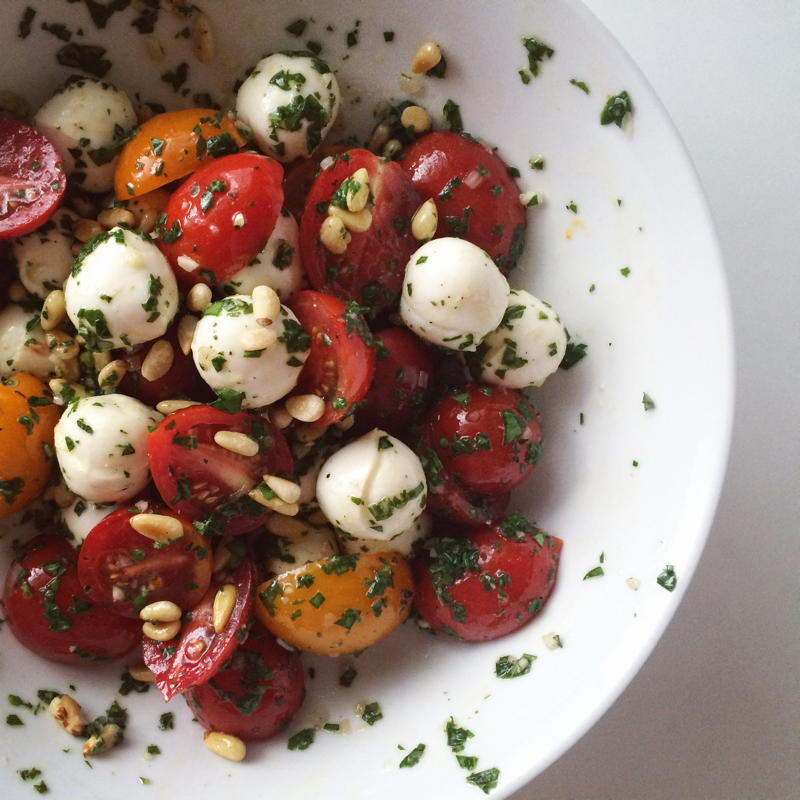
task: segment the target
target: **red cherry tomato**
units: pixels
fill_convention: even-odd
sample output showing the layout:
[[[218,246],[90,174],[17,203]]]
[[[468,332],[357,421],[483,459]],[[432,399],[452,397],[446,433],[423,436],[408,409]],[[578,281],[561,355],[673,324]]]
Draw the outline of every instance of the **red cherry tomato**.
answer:
[[[262,526],[270,512],[246,495],[260,482],[264,474],[292,475],[294,466],[291,454],[281,432],[268,420],[246,412],[230,414],[206,405],[197,405],[180,410],[166,417],[148,437],[148,453],[153,480],[165,503],[190,522],[198,522],[211,516],[213,530],[218,528],[232,535],[248,532]],[[258,441],[260,449],[256,456],[243,456],[221,447],[214,442],[214,434],[223,430],[243,433]]]
[[[471,492],[489,495],[505,494],[520,484],[532,471],[540,456],[542,439],[538,413],[518,391],[494,386],[471,384],[444,396],[427,412],[422,424],[421,440],[424,446],[431,448],[440,459],[445,471]]]
[[[122,657],[132,650],[141,639],[141,622],[122,618],[110,612],[98,603],[93,592],[84,590],[76,568],[76,551],[62,538],[44,534],[29,542],[20,557],[12,563],[7,574],[3,598],[6,620],[18,641],[41,657],[68,664],[83,664]]]
[[[180,634],[172,640],[160,643],[144,636],[142,646],[144,662],[155,676],[156,683],[166,701],[192,686],[197,686],[206,682],[218,671],[234,650],[250,615],[255,577],[251,561],[245,560],[234,571],[215,579],[198,605],[186,614]],[[215,632],[213,621],[213,600],[223,585],[232,585],[236,592],[234,606],[228,621],[220,632]]]
[[[370,308],[374,314],[397,306],[407,261],[420,244],[410,235],[410,220],[420,204],[420,196],[399,164],[385,161],[366,150],[355,149],[341,155],[317,176],[307,197],[300,225],[300,245],[302,262],[313,287],[342,299],[356,301]],[[373,215],[369,230],[359,233],[353,231],[346,252],[338,256],[330,251],[320,242],[320,228],[328,213],[328,206],[341,184],[360,168],[367,169],[374,205],[367,205]]]
[[[186,286],[201,282],[214,284],[226,280],[248,264],[262,250],[274,227],[283,203],[283,169],[279,163],[267,157],[251,153],[240,153],[222,157],[202,167],[191,175],[171,196],[159,228],[159,245],[181,283]]]
[[[414,605],[420,615],[435,631],[448,633],[468,641],[486,641],[498,638],[521,628],[538,614],[553,590],[563,542],[538,530],[522,516],[512,513],[499,525],[469,529],[464,537],[433,539],[426,541],[427,556],[421,557],[415,565],[416,587]]]
[[[130,518],[140,512],[138,507],[133,506],[116,511],[106,517],[92,529],[82,545],[78,560],[78,574],[82,585],[90,588],[94,597],[108,609],[122,616],[137,618],[142,607],[158,600],[172,601],[184,609],[193,607],[205,593],[210,583],[212,566],[208,542],[181,519],[184,531],[182,537],[166,545],[157,543],[134,530],[129,523]],[[151,505],[148,510],[180,519],[177,514]]]
[[[320,162],[328,156],[337,156],[347,151],[347,147],[340,145],[322,145],[310,158],[300,158],[285,167],[284,190],[284,203],[287,210],[297,219],[301,218],[307,196],[314,181],[320,171]]]
[[[376,333],[375,338],[381,345],[375,365],[375,374],[363,405],[357,412],[356,419],[359,430],[366,431],[376,427],[383,429],[402,439],[407,439],[411,427],[427,403],[434,369],[434,361],[430,348],[406,328],[388,328]]]
[[[401,163],[423,198],[434,198],[438,211],[437,237],[456,237],[466,239],[486,251],[506,274],[517,264],[523,248],[526,228],[526,212],[519,200],[519,189],[509,173],[507,165],[491,150],[471,138],[448,132],[434,132],[421,137],[409,146]]]
[[[457,479],[446,471],[433,450],[429,448],[420,450],[420,457],[425,468],[428,484],[428,501],[427,508],[436,516],[461,525],[488,525],[499,521],[507,510],[510,500],[510,493],[494,495],[483,495],[470,491],[461,485]]]
[[[349,307],[334,297],[312,290],[302,290],[291,301],[291,308],[311,338],[311,346],[294,394],[317,394],[325,400],[325,412],[316,424],[329,425],[345,417],[355,403],[361,401],[369,389],[375,370],[375,348],[371,333],[357,308]]]
[[[303,669],[299,653],[291,652],[280,646],[275,637],[256,625],[245,642],[233,654],[229,661],[207,683],[190,689],[185,696],[188,704],[200,724],[208,730],[222,731],[245,740],[267,739],[284,729],[302,704],[305,693]]]
[[[34,128],[6,117],[0,117],[0,240],[24,235],[42,225],[55,211],[61,202],[66,186],[66,179],[61,158],[50,140]]]

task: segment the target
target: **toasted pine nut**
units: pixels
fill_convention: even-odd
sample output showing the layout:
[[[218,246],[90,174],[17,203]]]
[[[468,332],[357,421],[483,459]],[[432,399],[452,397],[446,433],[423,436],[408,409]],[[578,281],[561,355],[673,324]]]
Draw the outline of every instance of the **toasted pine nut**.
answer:
[[[50,292],[45,299],[43,305],[40,323],[43,330],[48,331],[55,329],[64,319],[66,315],[66,311],[65,296],[63,290],[58,289]]]
[[[96,236],[105,232],[104,227],[96,220],[92,219],[80,218],[74,223],[73,230],[73,234],[76,239],[82,243],[86,243]]]
[[[252,292],[253,310],[254,315],[258,324],[264,326],[268,326],[279,317],[281,305],[279,297],[277,293],[272,287],[265,285],[255,286]]]
[[[133,529],[142,535],[154,541],[161,543],[168,543],[183,537],[184,531],[183,526],[177,518],[165,515],[142,513],[134,515],[129,519],[129,523]]]
[[[213,731],[204,733],[204,742],[207,748],[212,752],[228,760],[239,762],[245,758],[246,754],[246,745],[242,740],[235,736],[219,732]]]
[[[186,303],[189,309],[193,311],[202,311],[210,305],[212,297],[212,293],[210,288],[207,284],[197,283],[188,291]]]
[[[79,384],[71,382],[62,378],[54,378],[49,381],[49,387],[54,396],[54,402],[58,405],[64,405],[65,403],[62,395],[66,392],[72,398],[82,398],[87,396],[87,392],[83,386]]]
[[[106,228],[112,228],[119,225],[124,225],[132,228],[136,221],[135,215],[129,210],[125,208],[118,207],[116,208],[104,209],[98,213],[97,221]]]
[[[150,381],[157,381],[169,372],[172,366],[174,359],[174,350],[172,345],[167,339],[159,339],[151,346],[142,362],[141,369],[141,374],[144,379]]]
[[[105,391],[114,392],[127,373],[127,365],[125,361],[118,359],[110,362],[99,371],[97,378],[99,387]]]
[[[177,340],[182,353],[187,356],[190,352],[195,330],[198,323],[198,319],[191,315],[183,315],[178,323],[177,330]]]
[[[182,612],[179,606],[171,601],[160,600],[149,604],[143,607],[139,613],[139,618],[145,621],[158,623],[167,622],[174,622],[181,619]]]
[[[358,184],[358,189],[351,193],[347,193],[346,197],[347,207],[350,212],[356,213],[362,211],[368,203],[370,192],[369,176],[368,171],[364,168],[359,168],[350,178]]]
[[[419,207],[412,218],[411,225],[411,232],[413,237],[418,241],[428,241],[435,235],[438,224],[438,210],[435,203],[432,199],[428,199]]]
[[[69,695],[58,695],[52,699],[49,705],[49,709],[50,713],[57,723],[69,734],[75,736],[79,736],[83,734],[86,726],[86,721],[80,705]]]
[[[422,44],[417,51],[411,63],[411,73],[420,74],[426,73],[439,64],[442,58],[441,48],[437,43],[428,41]]]
[[[429,114],[423,107],[416,105],[412,105],[406,107],[401,114],[400,120],[401,124],[404,128],[413,128],[415,133],[420,134],[428,131],[431,126],[431,119]]]
[[[8,296],[10,301],[17,303],[23,302],[28,298],[28,294],[22,283],[16,280],[9,285],[8,292]]]
[[[200,13],[195,16],[192,32],[192,40],[194,56],[202,63],[208,63],[213,59],[215,50],[213,32],[209,18],[204,13]]]
[[[346,431],[352,428],[355,423],[355,416],[351,414],[343,418],[335,423],[336,428],[342,431]]]
[[[108,723],[102,727],[99,735],[94,735],[87,739],[83,746],[82,751],[84,756],[98,755],[111,749],[121,740],[122,731],[118,725],[113,723]]]
[[[265,507],[284,515],[291,516],[296,516],[299,512],[299,504],[288,504],[277,497],[267,499],[257,488],[248,493],[248,496],[256,502]]]
[[[47,333],[46,338],[49,349],[53,355],[62,360],[67,361],[77,358],[79,354],[79,348],[74,337],[61,330],[54,330]]]
[[[290,504],[299,502],[301,491],[300,485],[294,482],[275,475],[264,475],[263,479],[267,486],[275,492],[281,500]]]
[[[96,351],[91,353],[93,365],[98,372],[100,371],[111,362],[111,353],[108,351]]]
[[[165,400],[160,402],[156,405],[156,409],[160,414],[168,415],[182,409],[195,405],[199,405],[198,401],[184,400],[177,400]]]
[[[325,410],[325,403],[323,399],[317,395],[311,394],[305,394],[287,398],[285,402],[285,407],[287,411],[294,419],[306,422],[313,422],[321,418]]]
[[[369,230],[372,224],[372,214],[368,209],[364,208],[357,212],[352,212],[331,204],[328,210],[328,214],[341,220],[345,227],[348,231],[360,233]]]
[[[215,594],[212,609],[212,620],[214,629],[216,633],[220,633],[225,627],[230,619],[236,600],[236,587],[230,584],[227,584],[220,587]]]
[[[284,407],[278,406],[272,406],[269,411],[269,417],[272,422],[278,429],[282,430],[289,426],[292,422],[293,418]]]
[[[181,626],[180,620],[177,620],[169,622],[155,623],[148,621],[143,622],[142,631],[143,635],[156,641],[167,641],[175,637],[179,633]]]
[[[399,154],[402,149],[402,144],[397,138],[391,138],[385,145],[382,152],[383,157],[389,160],[393,159]]]
[[[306,535],[309,531],[309,526],[305,521],[295,518],[279,514],[274,514],[269,517],[266,523],[267,530],[275,535],[291,539],[296,539]]]
[[[270,328],[259,327],[259,328],[246,330],[242,336],[242,346],[247,351],[255,351],[267,349],[275,344],[278,339],[278,335]]]
[[[319,238],[322,243],[329,251],[335,254],[343,254],[346,250],[351,240],[351,236],[340,217],[328,215],[323,221],[320,228]]]
[[[133,679],[142,682],[151,683],[155,681],[155,676],[145,664],[132,664],[127,666],[127,672]]]
[[[257,455],[259,451],[259,444],[253,438],[242,432],[226,430],[219,430],[214,435],[214,440],[216,444],[225,449],[243,456],[250,457]]]
[[[367,147],[371,151],[375,153],[380,152],[389,140],[390,136],[391,130],[388,124],[382,122],[377,125],[373,131],[372,135]]]

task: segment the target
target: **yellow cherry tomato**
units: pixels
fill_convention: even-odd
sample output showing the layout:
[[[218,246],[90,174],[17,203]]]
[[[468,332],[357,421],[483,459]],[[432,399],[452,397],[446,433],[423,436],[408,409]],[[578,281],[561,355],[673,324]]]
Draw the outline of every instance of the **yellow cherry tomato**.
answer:
[[[413,591],[413,579],[407,559],[392,551],[334,556],[282,574],[258,587],[255,606],[258,618],[275,636],[303,650],[333,656],[349,653],[369,646],[388,634],[409,616]]]
[[[42,492],[47,484],[54,461],[54,428],[60,416],[60,409],[52,403],[52,394],[47,386],[39,379],[26,373],[19,373],[4,380],[0,387],[0,517],[5,517],[25,507]]]

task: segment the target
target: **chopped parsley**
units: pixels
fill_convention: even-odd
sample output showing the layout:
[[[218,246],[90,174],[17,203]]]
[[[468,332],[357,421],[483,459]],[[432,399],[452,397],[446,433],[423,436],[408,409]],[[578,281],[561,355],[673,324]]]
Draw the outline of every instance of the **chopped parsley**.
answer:
[[[567,370],[571,368],[586,356],[588,345],[585,343],[580,343],[569,341],[566,346],[564,355],[559,365],[560,368]]]
[[[410,490],[404,489],[397,495],[383,498],[376,503],[369,506],[367,510],[376,522],[385,520],[392,516],[395,510],[405,507],[408,503],[421,495],[425,490],[425,486],[422,481]]]
[[[447,738],[447,745],[455,754],[463,752],[467,740],[474,737],[474,733],[467,729],[457,726],[453,717],[449,717],[445,730]]]
[[[657,577],[656,581],[660,586],[670,592],[674,591],[677,585],[677,577],[673,565],[667,565],[661,573]]]
[[[528,55],[528,69],[533,78],[539,75],[539,65],[543,60],[551,58],[554,53],[554,49],[534,37],[523,37],[522,43],[526,50]],[[523,78],[523,82],[526,82]]]
[[[590,90],[586,83],[582,81],[578,80],[572,77],[569,82],[572,85],[578,88],[586,94],[590,94]]]
[[[642,403],[645,411],[649,411],[655,409],[656,405],[654,401],[650,395],[644,392],[642,398]]]
[[[374,701],[365,705],[361,715],[362,720],[371,726],[384,717],[383,716],[379,703]]]
[[[515,678],[529,673],[533,662],[536,658],[536,656],[526,653],[519,657],[508,656],[503,656],[498,659],[495,666],[495,673],[498,678],[505,679]]]
[[[300,731],[289,738],[287,745],[289,750],[306,750],[313,744],[315,737],[315,731],[311,727]]]
[[[463,120],[461,114],[460,106],[451,99],[448,99],[443,106],[443,114],[447,122],[450,131],[456,133],[463,133],[464,129]]]
[[[602,125],[614,124],[621,128],[624,117],[633,110],[632,102],[627,91],[621,91],[620,93],[609,97],[601,112],[600,121]]]
[[[497,787],[500,772],[498,768],[491,768],[477,773],[472,774],[465,780],[479,788],[486,794],[488,794]]]
[[[244,399],[244,393],[226,388],[214,390],[217,396],[217,400],[209,404],[211,407],[222,411],[229,414],[234,414],[241,411],[242,402]]]
[[[409,752],[401,761],[399,765],[400,768],[409,768],[417,765],[422,757],[426,748],[426,744],[420,743]]]

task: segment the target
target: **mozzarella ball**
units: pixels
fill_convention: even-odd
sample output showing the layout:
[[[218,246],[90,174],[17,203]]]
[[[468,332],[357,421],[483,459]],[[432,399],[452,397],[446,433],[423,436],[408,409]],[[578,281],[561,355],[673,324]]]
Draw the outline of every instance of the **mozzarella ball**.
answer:
[[[432,528],[432,516],[425,510],[416,521],[407,529],[396,536],[388,543],[381,540],[356,538],[339,534],[339,543],[344,553],[382,552],[389,551],[396,552],[404,556],[411,556],[417,543],[429,536]]]
[[[236,115],[251,129],[256,143],[262,152],[284,162],[291,162],[297,158],[310,156],[325,136],[336,118],[340,103],[340,91],[334,74],[325,62],[312,54],[303,55],[284,53],[277,53],[260,60],[238,91],[236,101]]]
[[[89,192],[98,193],[113,189],[114,170],[117,164],[119,145],[137,124],[135,111],[127,95],[108,83],[81,76],[71,80],[38,110],[33,119],[33,125],[50,139],[60,154],[70,181]]]
[[[545,302],[523,290],[511,289],[508,298],[508,306],[500,326],[486,337],[484,344],[486,349],[481,359],[482,381],[518,389],[530,386],[541,386],[547,377],[556,371],[565,353],[567,341],[567,334],[556,312]]]
[[[310,338],[289,309],[281,305],[281,316],[266,329],[259,325],[254,314],[251,296],[233,295],[210,305],[204,312],[196,327],[192,343],[193,358],[202,378],[213,389],[228,389],[243,393],[242,407],[256,408],[278,401],[294,388],[308,353]],[[266,330],[277,335],[277,341],[263,349],[247,350],[247,334]]]
[[[276,554],[267,560],[265,568],[276,576],[312,562],[322,560],[338,554],[338,550],[336,536],[331,528],[326,526],[320,527],[308,526],[307,532],[298,537],[275,537]]]
[[[486,252],[466,240],[448,237],[432,240],[423,245],[413,254],[406,267],[399,312],[406,326],[422,338],[435,344],[454,350],[475,351],[485,336],[499,325],[505,311],[509,288],[505,278]]]
[[[279,216],[275,226],[263,250],[245,267],[221,285],[223,292],[243,294],[249,294],[257,285],[266,285],[274,289],[283,302],[288,301],[301,287],[303,276],[299,255],[299,228],[297,223],[289,212],[285,210]]]
[[[45,334],[39,323],[40,315],[38,311],[27,311],[17,304],[10,304],[0,311],[0,376],[6,376],[20,372],[29,373],[43,380],[53,377],[67,377],[68,363],[56,358],[48,346]]]
[[[84,397],[69,404],[55,427],[55,446],[58,462],[67,487],[82,498],[95,503],[123,502],[133,497],[146,487],[150,479],[147,449],[147,439],[150,429],[162,419],[162,415],[132,397],[119,394]]]
[[[65,528],[73,536],[73,544],[80,546],[93,528],[107,516],[123,506],[115,503],[93,503],[81,498],[76,498],[72,505],[61,511],[61,520]]]
[[[164,334],[178,310],[178,289],[174,275],[168,263],[156,245],[146,237],[130,230],[117,227],[90,240],[76,260],[64,288],[68,317],[90,343],[95,340],[94,349],[129,348],[157,338]]]
[[[399,440],[378,429],[374,429],[369,433],[341,448],[322,465],[317,482],[317,499],[322,511],[343,539],[350,537],[380,541],[390,549],[389,543],[413,525],[425,507],[427,496],[427,485],[422,465],[414,452]]]
[[[77,217],[67,209],[60,208],[48,221],[33,232],[14,240],[12,244],[12,253],[16,262],[20,281],[28,292],[39,298],[44,298],[52,290],[61,289],[70,272],[74,259],[72,248],[73,243],[72,226]]]

